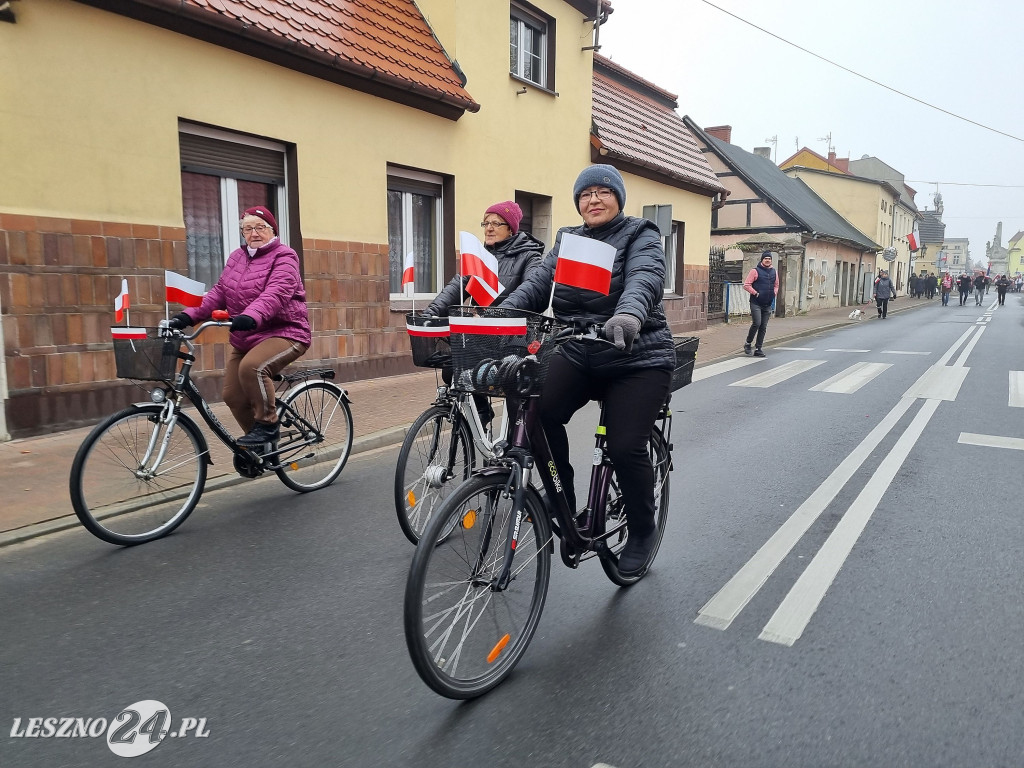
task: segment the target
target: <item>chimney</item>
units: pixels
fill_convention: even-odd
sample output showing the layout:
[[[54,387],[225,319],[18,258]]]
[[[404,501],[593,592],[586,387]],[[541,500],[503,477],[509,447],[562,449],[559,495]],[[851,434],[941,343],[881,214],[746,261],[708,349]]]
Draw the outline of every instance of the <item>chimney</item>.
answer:
[[[845,158],[836,158],[834,162],[835,166],[844,172],[849,174],[849,157]]]
[[[766,159],[771,160],[771,147],[755,147],[753,150],[753,154],[762,157]]]
[[[732,127],[728,125],[721,126],[708,127],[704,129],[707,134],[726,143],[731,143],[731,133]]]
[[[836,159],[836,155],[834,151],[829,151],[827,161],[828,159],[829,164],[835,165]]]

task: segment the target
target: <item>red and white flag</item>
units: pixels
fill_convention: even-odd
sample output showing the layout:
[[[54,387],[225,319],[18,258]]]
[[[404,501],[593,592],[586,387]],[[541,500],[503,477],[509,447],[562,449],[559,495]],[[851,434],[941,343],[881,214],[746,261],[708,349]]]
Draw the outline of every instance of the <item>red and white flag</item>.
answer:
[[[527,332],[526,318],[457,317],[451,317],[449,321],[451,333],[458,333],[476,335],[520,335],[525,336]]]
[[[909,246],[910,251],[913,252],[919,250],[920,246],[920,237],[917,229],[915,227],[914,231],[907,235]]]
[[[414,254],[411,250],[405,257],[403,274],[402,277],[402,288],[409,284],[414,284]]]
[[[407,331],[409,336],[430,337],[446,337],[450,335],[450,332],[447,318],[435,318],[433,322],[439,323],[436,325],[424,326],[411,324],[407,322]],[[441,325],[442,321],[445,324]]]
[[[178,303],[188,307],[196,307],[201,304],[205,290],[205,284],[191,279],[170,271],[165,271],[166,301]]]
[[[498,265],[496,257],[485,248],[483,244],[473,235],[467,232],[460,232],[461,270],[462,275],[467,278],[465,289],[479,306],[490,306],[498,295],[505,289],[498,279]]]
[[[124,318],[124,311],[130,308],[130,301],[127,280],[123,277],[122,281],[120,294],[115,299],[114,305],[115,311],[115,322],[121,322]]]
[[[612,271],[617,250],[614,246],[589,238],[567,233],[561,237],[554,278],[555,283],[577,287],[609,295]]]
[[[147,338],[147,328],[121,327],[111,328],[112,338],[120,340],[135,340]]]

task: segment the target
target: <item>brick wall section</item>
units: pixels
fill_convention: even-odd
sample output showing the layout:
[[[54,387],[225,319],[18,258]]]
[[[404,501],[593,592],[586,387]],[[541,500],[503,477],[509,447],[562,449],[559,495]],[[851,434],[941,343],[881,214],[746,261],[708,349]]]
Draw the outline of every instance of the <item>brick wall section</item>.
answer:
[[[10,394],[6,406],[8,429],[15,438],[92,423],[130,403],[144,399],[150,387],[116,379],[109,328],[114,323],[113,306],[123,276],[129,280],[132,325],[154,326],[164,315],[164,269],[187,274],[184,228],[0,214],[0,301],[4,331],[4,357]],[[313,345],[301,363],[336,369],[340,382],[412,371],[404,325],[393,318],[388,306],[387,245],[315,240],[304,241],[304,276],[314,333]],[[218,401],[227,343],[227,330],[215,329],[205,332],[194,372],[205,397]]]
[[[665,311],[673,334],[682,334],[707,328],[707,291],[710,269],[706,266],[684,266],[684,273],[682,291],[676,286],[676,296],[664,299]]]

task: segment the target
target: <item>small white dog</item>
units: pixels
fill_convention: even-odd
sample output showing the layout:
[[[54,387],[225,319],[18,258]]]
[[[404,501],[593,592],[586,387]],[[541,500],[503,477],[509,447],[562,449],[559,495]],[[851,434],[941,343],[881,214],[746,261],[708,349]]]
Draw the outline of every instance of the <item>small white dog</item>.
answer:
[[[859,321],[863,318],[864,312],[859,309],[854,309],[849,315],[849,319]]]

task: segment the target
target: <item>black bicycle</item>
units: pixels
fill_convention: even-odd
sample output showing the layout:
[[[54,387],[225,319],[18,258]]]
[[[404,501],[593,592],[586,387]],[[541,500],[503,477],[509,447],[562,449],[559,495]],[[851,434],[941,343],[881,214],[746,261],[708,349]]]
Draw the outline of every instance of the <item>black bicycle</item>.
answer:
[[[670,487],[672,414],[667,401],[651,434],[648,451],[654,468],[657,542],[647,563],[640,572],[626,576],[618,570],[618,557],[627,539],[626,516],[614,468],[607,453],[603,403],[597,431],[587,507],[579,511],[569,508],[538,413],[539,394],[550,357],[561,343],[573,339],[605,343],[593,328],[582,331],[532,313],[497,309],[487,313],[505,320],[523,320],[510,335],[451,334],[457,387],[505,398],[513,426],[508,439],[495,445],[495,457],[449,494],[423,533],[408,574],[404,607],[405,636],[412,661],[421,678],[437,693],[455,699],[473,698],[494,688],[510,673],[526,650],[537,627],[546,598],[554,540],[557,536],[561,561],[571,569],[596,556],[609,579],[620,587],[635,584],[647,573],[660,545],[667,521]],[[692,337],[676,343],[677,368],[673,376],[673,391],[690,382],[698,340]],[[547,501],[529,483],[531,473],[539,467]]]
[[[231,325],[226,313],[217,311],[214,320],[201,324],[191,335],[170,328],[140,329],[137,338],[114,338],[115,360],[119,378],[160,382],[150,393],[151,403],[137,403],[105,419],[92,430],[77,451],[70,473],[70,491],[73,508],[85,528],[98,537],[113,544],[132,545],[148,542],[169,534],[188,517],[201,499],[211,458],[205,437],[194,419],[181,409],[190,400],[213,433],[233,452],[234,469],[243,477],[255,478],[273,470],[285,485],[298,492],[310,492],[330,485],[343,470],[352,449],[352,416],[347,393],[329,380],[335,376],[333,369],[296,370],[273,378],[284,385],[277,394],[277,414],[281,427],[278,441],[255,450],[238,445],[210,408],[189,375],[195,361],[193,340],[209,327]]]

